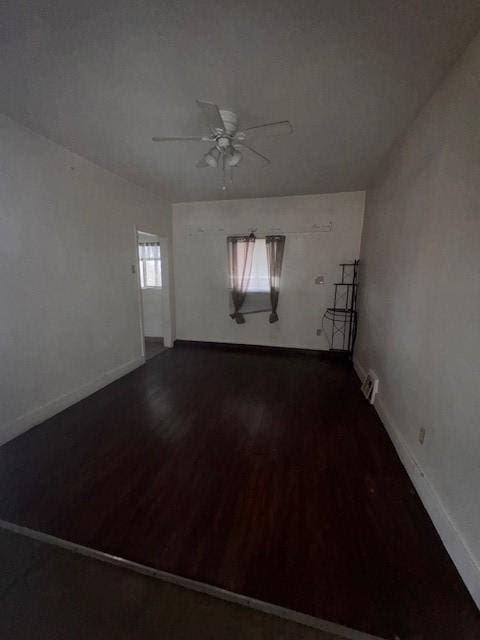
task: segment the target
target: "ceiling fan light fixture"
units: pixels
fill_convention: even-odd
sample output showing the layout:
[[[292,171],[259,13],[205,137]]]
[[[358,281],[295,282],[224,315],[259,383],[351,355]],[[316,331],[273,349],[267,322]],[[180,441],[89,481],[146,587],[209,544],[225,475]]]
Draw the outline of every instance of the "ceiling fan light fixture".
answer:
[[[234,167],[238,165],[242,158],[242,156],[241,152],[236,149],[235,148],[231,154],[226,157],[226,165],[230,167]]]
[[[217,168],[218,166],[218,162],[221,154],[219,150],[215,147],[203,156],[206,162],[209,166],[213,168]]]

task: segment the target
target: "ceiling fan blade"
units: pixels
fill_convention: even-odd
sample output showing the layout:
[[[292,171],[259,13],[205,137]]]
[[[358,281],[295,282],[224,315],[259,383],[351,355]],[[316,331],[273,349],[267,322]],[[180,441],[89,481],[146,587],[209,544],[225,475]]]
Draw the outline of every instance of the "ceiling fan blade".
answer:
[[[287,135],[293,133],[293,128],[291,124],[288,120],[276,122],[268,123],[244,129],[242,131],[250,135],[263,136],[270,136]]]
[[[270,164],[270,159],[260,153],[248,145],[243,142],[238,142],[237,144],[247,149],[253,154],[263,161],[265,165],[266,164]]]
[[[196,163],[196,167],[199,168],[208,168],[209,166],[204,157],[203,157]]]
[[[206,119],[208,125],[212,133],[216,134],[219,130],[224,131],[225,127],[218,107],[215,103],[199,100],[195,100],[202,111]]]
[[[153,142],[172,141],[214,141],[210,138],[205,136],[185,136],[167,137],[163,137],[155,136],[151,138]]]

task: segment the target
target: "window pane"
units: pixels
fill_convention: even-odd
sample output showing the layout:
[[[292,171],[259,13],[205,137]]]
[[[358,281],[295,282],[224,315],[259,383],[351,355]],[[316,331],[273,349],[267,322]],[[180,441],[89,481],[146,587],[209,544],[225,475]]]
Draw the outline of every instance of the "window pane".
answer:
[[[158,243],[143,243],[139,245],[139,249],[140,283],[142,288],[151,287],[162,287],[160,244]]]
[[[161,287],[161,266],[159,260],[146,260],[145,263],[146,279],[145,286],[150,287]]]
[[[269,284],[266,245],[265,239],[259,239],[257,238],[255,242],[252,263],[251,275],[249,284],[248,291],[253,292],[265,292],[270,290]]]
[[[146,260],[146,286],[154,286],[155,279],[154,270],[154,261],[150,260]]]

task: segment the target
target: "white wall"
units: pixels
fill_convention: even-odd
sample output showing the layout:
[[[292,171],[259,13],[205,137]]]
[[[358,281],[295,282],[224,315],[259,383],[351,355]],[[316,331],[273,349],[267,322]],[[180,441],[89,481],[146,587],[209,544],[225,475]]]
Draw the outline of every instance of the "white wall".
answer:
[[[110,173],[4,117],[0,117],[0,410],[0,441],[5,440],[49,416],[142,362],[142,354],[137,273],[132,273],[131,265],[137,263],[134,224],[164,236],[171,235],[171,209],[158,197]]]
[[[445,543],[476,600],[480,604],[480,200],[480,34],[422,112],[405,137],[392,151],[382,173],[368,192],[361,255],[360,327],[357,345],[357,358],[359,366],[373,368],[380,377],[379,410]],[[427,429],[423,447],[417,439],[421,427]]]
[[[177,338],[182,339],[318,349],[329,348],[324,337],[315,335],[325,309],[332,304],[333,284],[340,277],[338,263],[358,258],[364,207],[364,191],[333,194],[174,204],[173,219]],[[226,240],[226,235],[246,233],[251,226],[261,229],[274,228],[287,233],[279,306],[279,322],[269,325],[268,314],[247,315],[245,325],[237,325],[229,316],[228,278]],[[323,225],[332,222],[332,233],[292,234],[288,231],[307,229],[314,224]],[[314,278],[319,275],[325,275],[326,285],[314,285]],[[200,227],[206,228],[206,233],[190,233]],[[225,232],[209,233],[220,226]]]

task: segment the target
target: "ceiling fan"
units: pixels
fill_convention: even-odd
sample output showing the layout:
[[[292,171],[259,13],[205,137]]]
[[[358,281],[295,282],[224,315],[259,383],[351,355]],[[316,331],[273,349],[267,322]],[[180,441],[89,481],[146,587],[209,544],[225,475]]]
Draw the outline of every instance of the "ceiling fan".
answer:
[[[213,143],[213,145],[195,165],[199,168],[222,168],[223,178],[222,190],[226,190],[226,171],[230,169],[230,178],[232,182],[232,171],[241,161],[245,151],[252,159],[259,160],[265,165],[270,163],[269,159],[245,142],[251,137],[272,136],[291,134],[293,130],[291,123],[287,120],[276,122],[267,123],[239,130],[239,123],[237,114],[230,110],[221,109],[214,103],[197,99],[197,104],[203,112],[211,134],[200,136],[153,137],[152,142],[179,141],[195,141]]]

